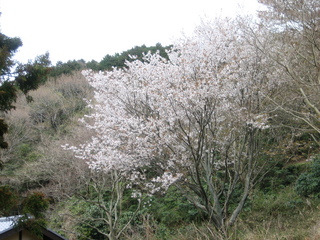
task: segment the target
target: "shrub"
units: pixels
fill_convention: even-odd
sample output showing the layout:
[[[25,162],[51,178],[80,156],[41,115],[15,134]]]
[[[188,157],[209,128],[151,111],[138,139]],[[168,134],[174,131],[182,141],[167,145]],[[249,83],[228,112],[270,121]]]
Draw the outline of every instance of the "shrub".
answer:
[[[4,185],[5,186],[0,186],[0,215],[10,215],[13,209],[16,208],[17,204],[18,204],[17,197],[12,187]]]
[[[185,197],[181,196],[180,191],[173,186],[171,186],[165,195],[155,196],[154,199],[150,199],[149,206],[144,206],[149,209],[150,214],[152,214],[156,221],[163,225],[167,227],[174,227],[184,223],[198,222],[202,220],[203,216]]]
[[[284,188],[291,185],[295,183],[301,174],[301,173],[305,171],[305,164],[294,164],[286,166],[285,167],[284,163],[279,162],[266,174],[263,180],[259,183],[258,188],[264,192],[266,193],[269,192],[274,192]]]
[[[27,198],[25,198],[22,204],[23,204],[23,209],[25,213],[29,213],[33,215],[36,218],[43,218],[44,216],[44,212],[48,209],[49,205],[49,201],[48,200],[43,193],[39,192],[35,192],[31,194],[28,194]]]
[[[300,175],[296,183],[295,188],[296,192],[300,195],[306,197],[314,195],[313,196],[318,198],[320,195],[320,156],[317,156],[312,163],[309,169],[305,172]]]

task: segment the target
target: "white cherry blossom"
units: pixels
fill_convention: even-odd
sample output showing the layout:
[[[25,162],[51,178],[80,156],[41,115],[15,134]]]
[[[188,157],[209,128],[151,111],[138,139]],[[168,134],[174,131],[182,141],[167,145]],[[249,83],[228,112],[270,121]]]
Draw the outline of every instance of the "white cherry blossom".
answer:
[[[218,200],[220,194],[231,194],[240,178],[249,179],[244,182],[245,190],[239,205],[240,209],[247,197],[253,175],[257,170],[253,169],[255,149],[250,144],[256,134],[268,127],[266,114],[261,103],[263,96],[267,95],[271,83],[266,82],[257,67],[263,64],[253,47],[249,45],[238,26],[228,19],[221,19],[211,23],[204,23],[195,30],[193,37],[180,39],[168,53],[169,60],[163,58],[158,54],[145,53],[144,62],[137,60],[126,63],[128,68],[96,73],[90,70],[82,72],[95,89],[95,100],[90,104],[95,112],[88,117],[93,124],[87,126],[95,130],[96,134],[92,141],[76,148],[71,148],[79,158],[87,160],[91,168],[106,171],[116,170],[133,182],[130,187],[139,182],[144,182],[146,189],[153,193],[159,190],[166,190],[172,183],[179,187],[195,205],[212,217],[214,223],[218,228],[224,225],[227,203],[221,205]],[[229,172],[229,177],[224,180],[216,178],[220,171]],[[237,208],[231,216],[230,221],[238,215]],[[225,185],[229,185],[229,190],[224,190]]]

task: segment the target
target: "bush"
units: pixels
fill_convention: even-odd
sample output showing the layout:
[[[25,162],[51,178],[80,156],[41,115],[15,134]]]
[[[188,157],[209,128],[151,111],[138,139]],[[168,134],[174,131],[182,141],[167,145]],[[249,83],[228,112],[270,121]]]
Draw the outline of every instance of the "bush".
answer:
[[[0,186],[0,215],[6,215],[4,216],[11,215],[12,213],[12,212],[16,207],[18,203],[16,193],[15,193],[13,188],[10,186],[2,185],[4,186]]]
[[[319,198],[320,194],[320,156],[317,156],[312,163],[309,169],[305,172],[301,174],[296,183],[295,188],[296,192],[300,195],[305,197],[312,196]]]
[[[295,183],[301,174],[301,173],[305,171],[305,164],[294,164],[286,166],[282,163],[280,162],[274,166],[265,176],[263,180],[258,184],[258,188],[264,192],[266,193],[270,192],[275,192],[286,187],[291,185]]]
[[[175,227],[182,224],[194,222],[200,222],[203,218],[202,214],[184,197],[180,194],[179,190],[172,185],[168,190],[164,196],[160,195],[155,197],[149,201],[149,206],[145,206],[153,217],[154,217],[156,221],[163,225],[167,227]]]
[[[42,192],[35,192],[31,194],[28,194],[27,199],[26,197],[22,203],[23,205],[23,209],[25,213],[28,213],[32,215],[36,218],[43,218],[44,216],[44,212],[48,209],[49,205],[49,201]]]

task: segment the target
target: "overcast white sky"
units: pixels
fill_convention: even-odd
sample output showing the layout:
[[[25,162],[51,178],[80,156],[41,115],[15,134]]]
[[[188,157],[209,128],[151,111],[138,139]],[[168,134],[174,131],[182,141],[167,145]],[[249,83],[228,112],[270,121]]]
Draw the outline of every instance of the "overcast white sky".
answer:
[[[220,15],[234,15],[238,12],[253,12],[257,5],[256,0],[0,0],[0,10],[2,14],[0,20],[1,32],[10,37],[20,37],[24,44],[14,58],[19,61],[24,62],[46,52],[50,52],[50,58],[54,64],[58,61],[63,61],[83,59],[87,61],[94,60],[99,61],[108,54],[120,53],[133,47],[143,45],[152,46],[159,42],[164,46],[169,45],[184,32],[189,35],[204,16],[210,18]]]

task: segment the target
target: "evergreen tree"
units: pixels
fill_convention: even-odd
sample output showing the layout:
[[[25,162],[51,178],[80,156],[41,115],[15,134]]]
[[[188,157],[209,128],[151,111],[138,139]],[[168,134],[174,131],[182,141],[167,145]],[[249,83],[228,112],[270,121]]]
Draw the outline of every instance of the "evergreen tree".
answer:
[[[98,69],[96,69],[96,65],[91,69],[96,70],[106,70],[110,71],[113,67],[122,68],[126,67],[126,66],[125,62],[128,61],[132,62],[132,61],[137,59],[141,61],[144,61],[144,55],[151,51],[152,55],[158,51],[160,56],[168,60],[168,56],[166,51],[170,49],[172,46],[163,47],[160,43],[158,43],[154,46],[148,47],[145,46],[147,45],[136,46],[132,48],[121,53],[121,54],[117,53],[113,55],[109,55],[109,54],[104,57],[99,64],[99,65]],[[131,58],[134,57],[134,59]]]
[[[37,57],[34,61],[30,61],[26,64],[17,63],[13,60],[13,56],[21,45],[23,44],[19,37],[11,38],[1,33],[0,34],[0,112],[5,113],[15,108],[14,104],[17,98],[17,94],[19,90],[25,94],[28,100],[32,99],[27,95],[29,91],[36,89],[40,84],[46,81],[46,77],[50,70],[50,62],[48,53]],[[4,138],[4,134],[8,132],[8,126],[5,122],[3,115],[0,119],[0,148],[4,149],[8,147],[8,145]],[[0,159],[0,168],[3,165]]]

